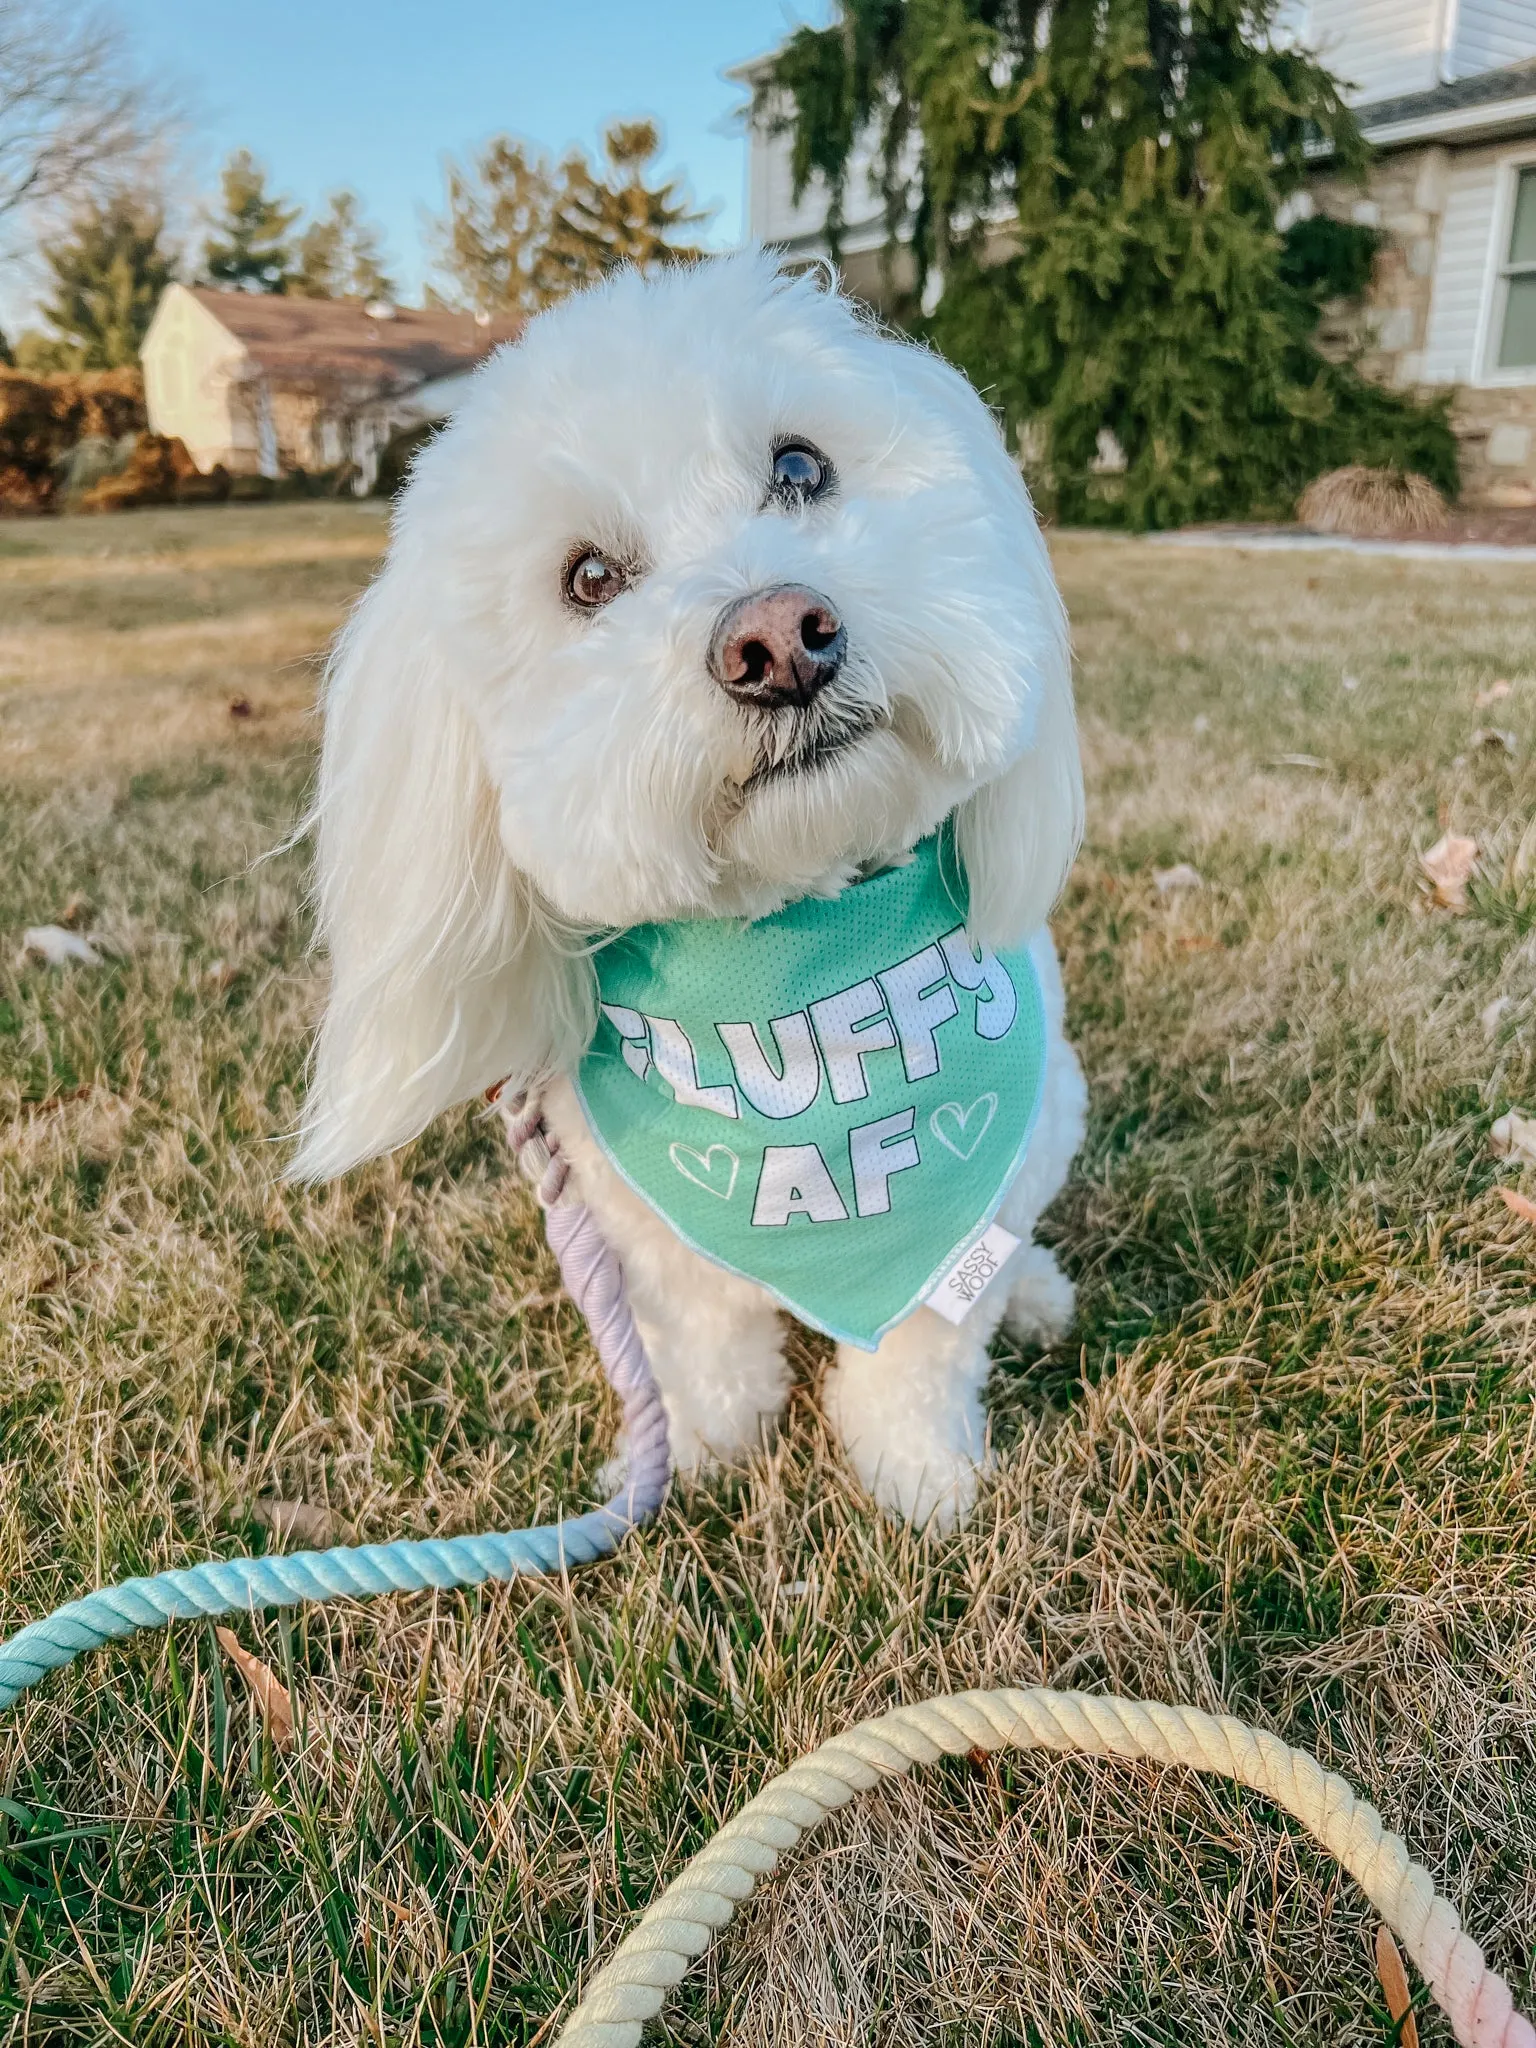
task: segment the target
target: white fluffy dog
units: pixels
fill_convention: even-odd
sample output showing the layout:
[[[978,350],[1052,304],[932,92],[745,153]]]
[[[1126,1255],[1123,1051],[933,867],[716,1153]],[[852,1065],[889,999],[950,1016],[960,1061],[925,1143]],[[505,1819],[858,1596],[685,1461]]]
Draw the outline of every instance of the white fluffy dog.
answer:
[[[1046,920],[1080,839],[1082,796],[1065,618],[1030,502],[990,414],[962,377],[931,354],[888,337],[826,286],[752,253],[643,277],[625,273],[543,315],[480,371],[460,412],[423,454],[397,513],[387,562],[340,637],[329,675],[318,801],[318,915],[333,967],[295,1172],[324,1178],[409,1139],[441,1111],[504,1080],[534,1088],[625,1271],[684,1472],[756,1446],[789,1389],[779,1310],[765,1289],[701,1259],[618,1177],[588,1130],[571,1077],[596,1023],[592,934],[662,920],[761,916],[889,867],[951,817],[978,946],[1029,945],[1045,1000],[1047,1051],[1041,1107],[1023,1166],[996,1214],[1022,1245],[958,1327],[919,1307],[867,1352],[844,1343],[826,1380],[824,1408],[861,1480],[881,1504],[915,1520],[951,1520],[973,1500],[985,1439],[981,1393],[999,1320],[1030,1339],[1063,1335],[1072,1315],[1072,1286],[1031,1234],[1081,1143],[1085,1101]],[[817,689],[772,691],[720,674],[720,624],[786,592],[809,593],[837,644]]]

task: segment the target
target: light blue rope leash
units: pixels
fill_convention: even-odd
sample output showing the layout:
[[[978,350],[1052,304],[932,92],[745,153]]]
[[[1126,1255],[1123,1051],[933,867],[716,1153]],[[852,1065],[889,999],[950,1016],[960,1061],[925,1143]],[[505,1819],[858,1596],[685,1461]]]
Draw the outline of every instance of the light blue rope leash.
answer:
[[[282,1556],[235,1558],[133,1579],[74,1600],[0,1644],[0,1710],[42,1677],[106,1643],[170,1621],[396,1592],[452,1588],[558,1574],[613,1554],[628,1535],[657,1514],[671,1479],[665,1412],[630,1310],[619,1263],[584,1206],[560,1200],[569,1168],[536,1112],[520,1098],[501,1107],[510,1146],[537,1180],[549,1238],[571,1298],[586,1320],[595,1348],[622,1405],[627,1456],[626,1484],[606,1505],[573,1518],[522,1530],[457,1538],[346,1546]]]

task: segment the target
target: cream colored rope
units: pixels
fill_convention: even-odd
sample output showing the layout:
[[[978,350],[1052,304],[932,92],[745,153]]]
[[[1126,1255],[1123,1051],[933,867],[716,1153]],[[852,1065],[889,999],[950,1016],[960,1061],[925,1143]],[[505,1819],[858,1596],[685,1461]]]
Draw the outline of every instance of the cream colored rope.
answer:
[[[1243,1722],[1186,1707],[1045,1689],[967,1692],[899,1708],[829,1740],[772,1781],[692,1859],[599,1971],[558,2037],[558,2048],[631,2048],[674,1985],[780,1857],[855,1793],[945,1755],[1018,1747],[1176,1764],[1229,1778],[1268,1797],[1300,1821],[1349,1872],[1412,1957],[1465,2048],[1536,2048],[1536,2031],[1513,2007],[1512,1995],[1397,1835],[1385,1831],[1378,1813],[1312,1757]]]

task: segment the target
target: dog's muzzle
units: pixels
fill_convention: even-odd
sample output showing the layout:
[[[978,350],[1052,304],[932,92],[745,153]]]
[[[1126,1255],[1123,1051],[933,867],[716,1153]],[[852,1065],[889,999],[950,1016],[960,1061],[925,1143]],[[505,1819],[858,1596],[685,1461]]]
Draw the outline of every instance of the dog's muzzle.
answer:
[[[767,711],[809,706],[841,669],[847,650],[847,632],[831,601],[806,586],[786,584],[750,594],[727,608],[717,621],[709,648],[708,665],[714,679],[738,704]]]

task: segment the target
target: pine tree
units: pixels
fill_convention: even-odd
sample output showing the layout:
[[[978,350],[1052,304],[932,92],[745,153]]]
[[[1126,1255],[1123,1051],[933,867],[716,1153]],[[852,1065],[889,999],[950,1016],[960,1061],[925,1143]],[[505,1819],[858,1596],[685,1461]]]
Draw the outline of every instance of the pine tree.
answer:
[[[693,257],[699,252],[679,237],[702,223],[679,180],[655,180],[651,168],[660,151],[660,134],[652,122],[615,123],[605,134],[603,163],[596,167],[578,150],[559,163],[508,136],[495,139],[467,169],[450,162],[447,217],[437,227],[439,263],[462,300],[484,314],[533,314],[626,261],[640,267]]]
[[[1273,32],[1278,0],[841,0],[836,23],[792,36],[758,102],[763,115],[791,127],[796,192],[820,176],[830,190],[829,234],[836,249],[855,147],[873,138],[895,289],[899,251],[909,262],[903,310],[1000,405],[1015,433],[1041,444],[1061,516],[1146,526],[1231,516],[1288,514],[1299,489],[1320,470],[1349,460],[1403,462],[1454,488],[1455,444],[1443,412],[1367,382],[1352,365],[1326,361],[1312,344],[1322,293],[1286,255],[1276,213],[1304,182],[1312,149],[1326,143],[1339,170],[1360,173],[1367,151],[1334,79],[1306,52],[1281,47]],[[1118,443],[1124,472],[1104,474],[1103,450]]]
[[[397,288],[383,267],[383,254],[378,230],[362,217],[359,198],[347,189],[329,195],[326,212],[310,223],[298,240],[296,265],[287,288],[298,295],[320,298],[357,298],[368,301],[393,299]]]
[[[282,293],[289,289],[293,262],[290,234],[300,211],[267,191],[265,170],[247,149],[231,155],[221,175],[221,211],[210,223],[210,231],[204,247],[203,269],[208,281],[220,287],[267,293]]]
[[[60,237],[42,242],[41,254],[50,276],[50,291],[39,308],[51,333],[28,353],[40,361],[46,351],[51,367],[92,370],[112,369],[137,364],[142,341],[162,293],[175,274],[175,263],[163,245],[164,215],[158,202],[142,194],[120,192],[82,207]]]
[[[702,252],[679,238],[704,224],[706,216],[692,207],[681,180],[647,181],[661,150],[661,136],[654,121],[613,123],[603,134],[603,165],[595,173],[582,157],[568,159],[558,209],[561,240],[584,253],[591,270],[596,273],[626,263],[642,269],[661,262],[696,259]]]
[[[448,208],[446,220],[437,223],[438,263],[464,300],[475,312],[486,315],[535,313],[566,289],[563,272],[548,254],[558,198],[558,182],[549,160],[510,137],[493,139],[466,170],[450,160],[448,167]]]

